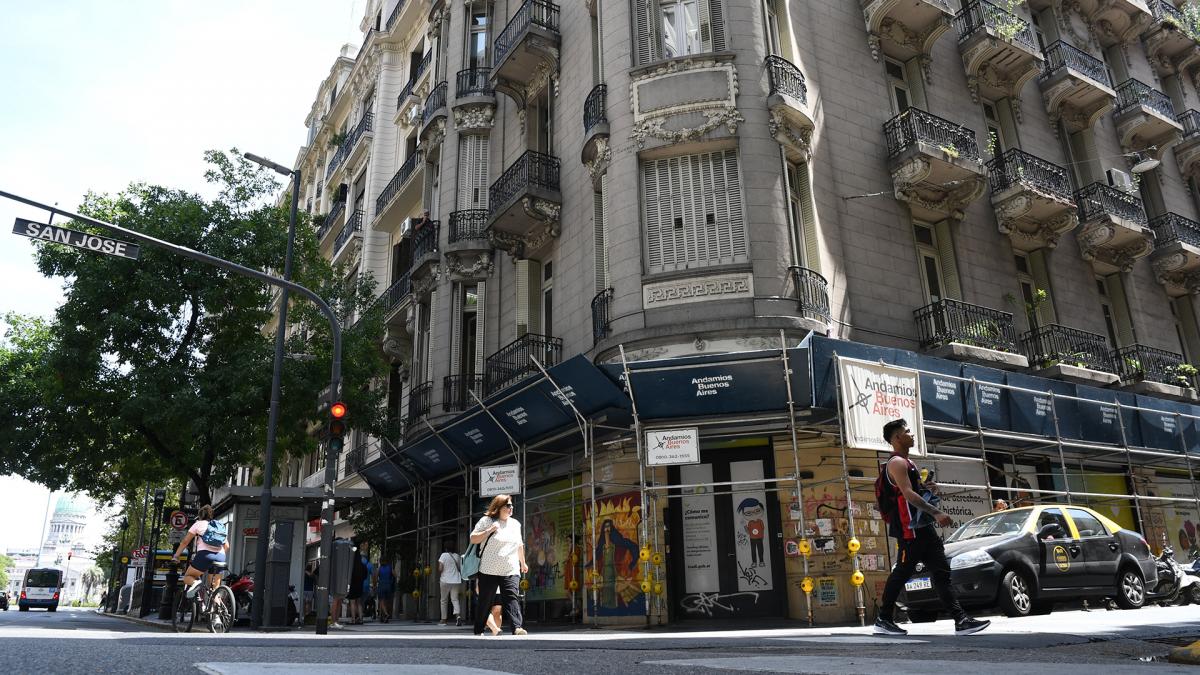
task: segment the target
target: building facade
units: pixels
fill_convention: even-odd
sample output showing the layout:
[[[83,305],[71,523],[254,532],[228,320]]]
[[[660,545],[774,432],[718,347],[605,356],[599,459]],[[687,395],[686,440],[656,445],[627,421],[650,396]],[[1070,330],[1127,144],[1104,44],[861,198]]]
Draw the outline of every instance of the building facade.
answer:
[[[339,485],[362,486],[367,468],[390,463],[421,483],[406,492],[418,525],[397,539],[418,571],[479,512],[472,463],[455,456],[461,477],[437,481],[411,450],[481,402],[580,354],[597,367],[795,347],[810,334],[923,355],[983,366],[1014,383],[1021,375],[1184,403],[1195,401],[1193,360],[1200,357],[1195,295],[1200,289],[1200,44],[1189,14],[1165,0],[1000,1],[612,0],[608,2],[370,0],[362,21],[363,43],[343,49],[317,90],[297,164],[306,176],[300,203],[318,218],[321,251],[348,274],[373,276],[388,325],[380,347],[393,363],[387,405],[394,424],[387,438],[356,437],[338,463]],[[815,601],[819,620],[845,620],[870,604],[887,563],[886,539],[877,533],[862,555],[810,562],[784,553],[782,536],[812,500],[828,508],[803,535],[836,542],[856,516],[850,479],[873,475],[870,455],[847,459],[836,432],[818,425],[799,444],[785,426],[744,424],[701,434],[704,465],[649,472],[663,489],[648,492],[641,438],[563,447],[541,457],[510,436],[529,483],[527,537],[543,537],[542,612],[558,616],[683,618],[724,612],[712,594],[748,593],[742,566],[709,584],[671,559],[690,544],[658,534],[688,529],[673,507],[698,485],[738,503],[716,522],[733,533],[749,508],[770,511],[771,556],[751,555],[748,569],[772,581],[747,614],[802,617]],[[979,494],[1021,481],[1049,500],[1074,491],[1104,494],[1130,526],[1145,530],[1153,518],[1125,503],[1158,483],[1128,467],[1052,469],[1014,460],[1002,476],[975,465],[957,480]],[[319,457],[289,469],[292,484],[317,485],[324,479]],[[640,517],[619,499],[596,503],[595,486],[608,498],[634,485]],[[629,554],[627,582],[595,576],[599,566],[616,569]],[[1189,491],[1191,461],[1162,471]],[[853,569],[876,573],[861,589],[846,580]],[[1200,514],[1181,497],[1179,520],[1198,523]],[[696,542],[722,553],[740,538]],[[762,494],[732,495],[759,480]],[[976,460],[995,449],[980,440]]]

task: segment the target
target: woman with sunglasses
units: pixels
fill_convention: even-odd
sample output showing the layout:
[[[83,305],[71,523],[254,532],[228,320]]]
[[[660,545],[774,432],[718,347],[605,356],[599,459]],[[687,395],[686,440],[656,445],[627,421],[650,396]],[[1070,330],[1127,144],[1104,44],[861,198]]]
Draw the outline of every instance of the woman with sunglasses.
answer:
[[[528,572],[520,522],[512,517],[514,505],[510,495],[497,495],[490,503],[486,513],[477,523],[470,536],[470,542],[481,546],[480,566],[477,578],[479,594],[474,623],[474,635],[481,636],[492,605],[492,597],[500,590],[502,612],[514,635],[526,635],[518,596],[520,575]]]

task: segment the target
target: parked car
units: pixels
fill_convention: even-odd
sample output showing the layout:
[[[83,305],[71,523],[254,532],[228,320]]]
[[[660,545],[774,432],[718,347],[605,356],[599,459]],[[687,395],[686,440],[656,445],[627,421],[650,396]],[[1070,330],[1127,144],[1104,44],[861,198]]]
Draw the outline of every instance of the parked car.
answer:
[[[1156,564],[1147,542],[1140,534],[1125,529],[1103,515],[1083,506],[1049,504],[1006,510],[982,516],[967,522],[946,539],[946,554],[950,562],[952,583],[963,606],[997,607],[1010,617],[1050,613],[1056,600],[1113,598],[1122,609],[1140,608],[1147,601],[1147,588],[1157,584]],[[936,620],[940,604],[928,577],[919,573],[907,582],[901,601],[907,608],[910,620],[916,622]]]
[[[9,600],[7,592],[0,591],[0,610],[7,611],[9,604]]]

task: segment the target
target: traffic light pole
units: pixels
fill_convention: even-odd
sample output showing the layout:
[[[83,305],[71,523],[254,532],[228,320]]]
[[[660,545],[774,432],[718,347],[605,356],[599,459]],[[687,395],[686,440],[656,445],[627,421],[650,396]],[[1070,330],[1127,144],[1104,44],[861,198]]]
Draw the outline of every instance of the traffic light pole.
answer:
[[[80,222],[92,225],[142,244],[165,250],[183,257],[210,265],[298,293],[314,303],[330,323],[332,343],[332,357],[330,390],[334,398],[339,397],[341,376],[342,330],[333,308],[313,291],[297,283],[214,256],[96,219],[0,190],[0,196],[33,207]],[[317,618],[317,634],[327,633],[329,575],[332,546],[333,484],[336,478],[336,455],[332,455],[333,443],[326,447],[326,470],[325,497],[322,504],[321,572],[316,590]]]

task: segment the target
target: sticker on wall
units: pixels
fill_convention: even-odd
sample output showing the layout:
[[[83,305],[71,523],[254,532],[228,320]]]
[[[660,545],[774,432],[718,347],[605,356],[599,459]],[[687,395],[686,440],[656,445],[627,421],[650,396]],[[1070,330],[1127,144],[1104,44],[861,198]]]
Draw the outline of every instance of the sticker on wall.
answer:
[[[832,607],[838,605],[838,590],[835,577],[823,577],[818,579],[817,592],[818,602],[818,606],[823,607]]]
[[[799,542],[795,539],[786,539],[784,542],[784,554],[788,557],[796,557],[800,556]]]
[[[833,535],[833,521],[829,518],[819,518],[814,521],[816,534],[825,537]]]

